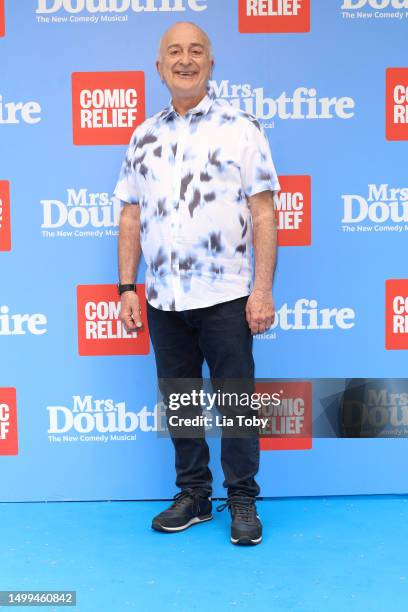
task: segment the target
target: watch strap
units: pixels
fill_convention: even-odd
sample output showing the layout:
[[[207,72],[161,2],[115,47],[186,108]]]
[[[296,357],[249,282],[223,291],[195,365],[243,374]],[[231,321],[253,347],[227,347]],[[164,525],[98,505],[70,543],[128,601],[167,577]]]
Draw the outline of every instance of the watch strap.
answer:
[[[127,291],[132,291],[136,292],[136,284],[120,284],[120,282],[117,286],[119,295]]]

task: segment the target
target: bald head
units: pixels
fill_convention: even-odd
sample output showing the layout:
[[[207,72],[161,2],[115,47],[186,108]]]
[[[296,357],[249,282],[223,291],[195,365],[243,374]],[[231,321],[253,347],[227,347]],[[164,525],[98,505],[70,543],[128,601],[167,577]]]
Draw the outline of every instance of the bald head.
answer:
[[[201,42],[205,47],[210,59],[213,60],[213,51],[211,42],[206,32],[197,25],[192,22],[178,22],[174,24],[165,31],[160,40],[159,43],[157,55],[157,60],[162,61],[163,53],[167,48],[170,41],[179,34],[186,33],[195,33],[197,40]]]

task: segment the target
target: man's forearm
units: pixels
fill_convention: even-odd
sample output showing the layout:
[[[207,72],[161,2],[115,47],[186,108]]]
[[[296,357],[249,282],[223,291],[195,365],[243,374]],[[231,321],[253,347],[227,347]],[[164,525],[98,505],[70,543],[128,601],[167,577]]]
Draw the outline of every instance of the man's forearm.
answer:
[[[126,204],[122,210],[120,218],[119,229],[118,254],[119,272],[119,280],[121,284],[130,284],[135,282],[138,267],[141,255],[140,232],[140,209],[138,205]]]
[[[253,290],[271,293],[276,260],[277,229],[274,206],[271,202],[272,195],[271,192],[265,192],[258,197],[252,204],[253,239],[254,245],[255,273]]]

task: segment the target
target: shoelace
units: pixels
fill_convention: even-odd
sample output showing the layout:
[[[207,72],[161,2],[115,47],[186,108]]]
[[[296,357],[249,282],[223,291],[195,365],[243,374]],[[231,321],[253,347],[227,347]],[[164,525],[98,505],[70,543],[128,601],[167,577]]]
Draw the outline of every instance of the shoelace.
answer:
[[[254,520],[256,512],[255,511],[255,500],[251,498],[247,497],[232,497],[228,498],[226,502],[217,507],[217,511],[220,512],[228,507],[233,515],[247,523],[251,522]]]
[[[170,508],[175,508],[182,505],[186,504],[186,502],[190,503],[193,498],[193,512],[198,512],[199,508],[199,494],[192,489],[186,489],[181,491],[174,496],[174,501]]]

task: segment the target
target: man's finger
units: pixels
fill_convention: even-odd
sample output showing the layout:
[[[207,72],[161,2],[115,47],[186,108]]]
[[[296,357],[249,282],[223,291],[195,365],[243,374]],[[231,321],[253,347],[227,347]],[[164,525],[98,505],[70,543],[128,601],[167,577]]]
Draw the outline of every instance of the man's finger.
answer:
[[[258,333],[259,326],[256,320],[254,318],[251,323],[251,330],[254,334]]]
[[[141,317],[141,309],[139,308],[140,309],[135,309],[132,313],[132,317],[134,322],[135,322],[136,327],[139,328],[143,325]]]
[[[142,323],[140,313],[136,313],[131,310],[128,312],[122,312],[121,319],[125,327],[128,332],[135,331],[142,326]]]
[[[252,318],[251,314],[251,310],[250,307],[247,306],[245,310],[246,318],[247,322],[249,326],[250,328],[251,326]]]
[[[133,331],[137,330],[136,329],[135,323],[131,315],[129,314],[130,315],[125,315],[122,317],[122,321],[125,326],[125,327],[128,332]]]

